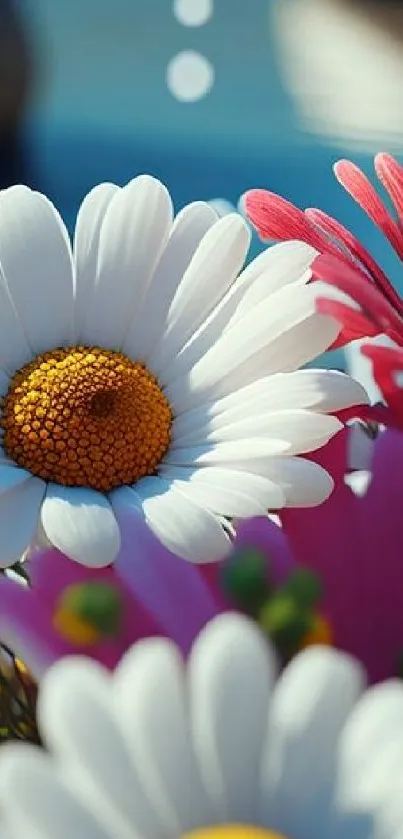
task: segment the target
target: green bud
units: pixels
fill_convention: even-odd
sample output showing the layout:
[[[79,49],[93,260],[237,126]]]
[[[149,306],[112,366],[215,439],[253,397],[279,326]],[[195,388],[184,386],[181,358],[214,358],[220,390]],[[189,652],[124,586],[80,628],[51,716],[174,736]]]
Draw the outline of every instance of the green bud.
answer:
[[[318,604],[322,597],[322,586],[319,577],[313,572],[305,568],[301,567],[291,573],[283,587],[282,591],[294,599],[298,603],[299,608],[310,609],[314,608]]]
[[[297,650],[301,641],[312,626],[312,620],[309,612],[301,608],[295,599],[282,591],[269,600],[260,611],[258,621],[264,631],[272,640],[282,654],[286,657]]]
[[[256,548],[235,550],[231,557],[221,565],[221,579],[223,588],[228,597],[241,609],[254,617],[270,595],[271,590],[268,575],[269,565],[267,557]]]

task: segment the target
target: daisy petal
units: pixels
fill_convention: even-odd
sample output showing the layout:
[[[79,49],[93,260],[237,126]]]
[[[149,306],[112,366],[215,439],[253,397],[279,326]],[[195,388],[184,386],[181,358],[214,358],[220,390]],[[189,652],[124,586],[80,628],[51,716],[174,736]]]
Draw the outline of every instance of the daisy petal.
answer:
[[[0,567],[9,567],[19,560],[36,535],[41,504],[45,491],[45,483],[36,477],[30,477],[23,482],[15,485],[6,492],[0,493]]]
[[[172,221],[172,203],[166,188],[157,180],[148,176],[139,176],[114,195],[106,211],[100,232],[98,256],[97,279],[91,303],[86,315],[82,338],[85,343],[99,345],[117,349],[121,347],[134,311],[140,305],[167,239]],[[111,294],[111,283],[113,283],[113,294]]]
[[[230,518],[245,518],[261,514],[265,514],[268,509],[280,509],[284,503],[284,497],[280,487],[270,480],[259,475],[217,467],[192,468],[188,467],[163,467],[160,474],[173,486],[177,486],[185,495],[207,509]]]
[[[202,631],[192,651],[188,666],[193,738],[202,777],[216,811],[216,821],[220,822],[255,824],[259,767],[262,741],[266,730],[268,702],[276,671],[275,657],[267,641],[250,620],[229,614],[218,617]]]
[[[260,302],[289,284],[305,285],[310,276],[306,272],[302,274],[311,258],[311,248],[299,242],[284,242],[262,253],[246,267],[196,333],[192,335],[181,351],[163,370],[164,383],[169,383],[192,368],[217,341],[223,332],[236,322],[240,311],[244,314]],[[246,296],[247,304],[243,302]]]
[[[208,562],[225,556],[231,550],[231,540],[217,517],[194,502],[175,487],[171,487],[167,481],[159,477],[142,478],[131,491],[132,505],[141,510],[149,527],[166,547],[179,557],[197,563]],[[119,490],[111,495],[112,503],[120,505]],[[124,503],[127,506],[127,494],[125,490]]]
[[[332,783],[334,768],[334,756],[340,732],[363,687],[363,672],[357,662],[348,656],[325,647],[317,646],[306,650],[293,660],[280,678],[273,696],[266,739],[263,745],[263,755],[261,769],[261,823],[290,836],[297,835],[299,826],[304,823],[304,836],[310,835],[309,831],[314,830],[315,808],[318,816],[320,797],[327,784]]]
[[[50,542],[62,552],[79,563],[88,567],[99,568],[104,567],[112,563],[118,552],[120,544],[119,529],[110,504],[107,498],[97,491],[80,487],[65,487],[55,484],[49,484],[47,490],[41,513],[41,518],[45,533]]]
[[[337,336],[340,328],[331,318],[315,313],[315,296],[311,286],[298,286],[294,284],[281,290],[250,311],[223,334],[219,340],[206,352],[189,372],[187,380],[182,376],[166,386],[166,393],[177,414],[193,407],[204,400],[223,396],[262,376],[294,370],[328,348]]]
[[[0,764],[0,798],[3,810],[10,807],[12,814],[12,824],[19,836],[35,836],[41,839],[70,839],[74,836],[90,839],[113,839],[114,834],[103,827],[102,822],[98,820],[60,778],[55,771],[51,758],[43,751],[20,743],[18,749],[13,749],[11,745],[2,752],[2,760]]]
[[[23,186],[15,186],[1,193],[0,198],[0,256],[1,266],[16,309],[22,322],[27,339],[34,353],[40,353],[58,346],[71,344],[73,336],[73,270],[71,249],[68,234],[62,220],[54,207],[46,197]]]
[[[13,465],[0,463],[0,494],[8,491],[28,480],[31,476],[31,472]]]
[[[262,463],[262,472],[281,489],[285,498],[284,506],[301,508],[319,505],[327,499],[333,491],[334,485],[332,477],[320,466],[312,461],[297,457],[278,457]]]
[[[142,358],[147,360],[164,331],[170,306],[183,276],[202,238],[217,220],[217,216],[209,205],[203,202],[196,202],[187,206],[179,213],[174,222],[171,233],[142,302],[135,314],[122,347],[123,351],[131,358]]]
[[[340,743],[340,768],[338,788],[344,806],[365,808],[377,801],[381,802],[382,798],[390,789],[390,780],[392,774],[397,779],[402,773],[403,745],[403,734],[400,726],[403,710],[403,687],[398,680],[390,680],[371,689],[364,695],[352,713],[344,729]],[[361,778],[359,786],[355,781],[357,777]]]
[[[164,458],[163,465],[184,466],[233,465],[243,463],[245,471],[253,471],[259,473],[259,462],[264,458],[289,453],[290,444],[283,439],[278,440],[265,437],[254,437],[256,438],[234,440],[212,444],[207,443],[191,447],[180,447],[169,449]],[[250,470],[250,464],[254,464],[254,468]]]
[[[161,836],[161,825],[157,808],[152,799],[148,800],[141,786],[140,773],[132,763],[130,751],[127,747],[127,733],[119,730],[111,680],[108,674],[95,663],[71,657],[62,661],[55,672],[50,671],[45,680],[39,706],[39,717],[47,737],[47,743],[61,759],[73,766],[76,785],[82,787],[86,801],[105,827],[109,827],[111,837],[124,836]],[[76,701],[71,702],[72,695]]]
[[[310,411],[294,409],[254,415],[228,424],[211,431],[206,427],[204,436],[205,444],[227,443],[257,438],[283,442],[284,446],[283,451],[289,454],[296,454],[311,451],[325,444],[343,425],[334,415],[318,414]],[[180,437],[177,442],[173,444],[165,460],[175,455],[176,451],[182,448]]]
[[[217,221],[202,240],[179,286],[169,311],[166,329],[150,357],[150,365],[154,372],[164,380],[164,369],[198,328],[220,300],[236,278],[245,260],[249,245],[250,234],[247,226],[241,217],[235,214],[231,214]]]
[[[169,833],[178,836],[205,823],[213,823],[213,813],[201,781],[192,746],[188,714],[188,699],[183,662],[172,642],[150,639],[135,645],[126,655],[118,666],[114,682],[116,716],[135,764],[141,774],[145,792],[169,823]]]
[[[93,293],[97,274],[98,251],[102,224],[107,210],[113,197],[121,189],[113,183],[102,183],[91,190],[84,199],[78,212],[74,238],[73,250],[76,269],[76,298],[75,302],[76,316],[76,329],[78,337],[82,334],[86,313],[91,303],[91,297]]]
[[[353,405],[365,403],[367,398],[365,391],[358,383],[345,374],[334,371],[309,369],[287,373],[280,373],[256,381],[222,398],[189,410],[176,417],[172,431],[173,445],[198,445],[206,439],[206,434],[215,432],[225,426],[249,418],[254,411],[261,413],[287,409],[314,409],[319,412],[331,412],[338,411]]]
[[[0,365],[11,375],[30,360],[32,356],[32,350],[29,346],[20,320],[16,311],[0,265]],[[7,386],[5,392],[7,392]]]
[[[269,248],[266,252],[272,257],[267,259],[264,273],[261,273],[245,292],[235,314],[231,324],[243,317],[246,312],[265,300],[269,295],[294,282],[300,282],[304,284],[311,278],[310,265],[318,254],[315,249],[300,241],[281,242],[274,248]],[[239,278],[240,282],[248,281],[248,267]]]

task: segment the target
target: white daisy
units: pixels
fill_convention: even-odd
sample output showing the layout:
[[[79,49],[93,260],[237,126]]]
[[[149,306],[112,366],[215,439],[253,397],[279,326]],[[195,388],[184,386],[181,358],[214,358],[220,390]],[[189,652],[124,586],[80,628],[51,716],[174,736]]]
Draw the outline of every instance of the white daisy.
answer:
[[[197,562],[222,557],[231,546],[223,518],[250,516],[289,504],[314,505],[325,499],[333,486],[327,472],[296,456],[322,446],[340,427],[339,420],[327,414],[365,399],[362,388],[340,373],[321,371],[297,372],[297,368],[327,348],[340,329],[333,320],[315,313],[315,289],[307,283],[314,250],[299,242],[284,243],[262,254],[238,276],[246,258],[250,234],[243,219],[235,213],[218,220],[208,203],[189,204],[174,220],[171,199],[162,183],[143,175],[121,189],[109,183],[98,186],[86,197],[78,214],[73,249],[60,216],[44,196],[19,185],[0,193],[0,393],[2,397],[0,475],[0,562],[5,567],[18,559],[41,531],[52,544],[77,561],[90,566],[108,565],[119,552],[121,527],[128,520],[134,540],[136,521],[143,520],[172,552]]]
[[[347,655],[325,647],[311,647],[294,659],[277,681],[274,653],[255,625],[239,615],[227,615],[214,619],[200,635],[185,667],[173,642],[153,638],[134,645],[112,676],[91,660],[70,658],[54,666],[41,685],[39,718],[49,752],[24,744],[3,745],[0,755],[0,804],[6,835],[12,839],[34,836],[38,839],[181,839],[269,839],[275,834],[294,839],[398,839],[403,827],[403,684],[398,680],[382,684],[361,695],[365,680],[359,664]]]

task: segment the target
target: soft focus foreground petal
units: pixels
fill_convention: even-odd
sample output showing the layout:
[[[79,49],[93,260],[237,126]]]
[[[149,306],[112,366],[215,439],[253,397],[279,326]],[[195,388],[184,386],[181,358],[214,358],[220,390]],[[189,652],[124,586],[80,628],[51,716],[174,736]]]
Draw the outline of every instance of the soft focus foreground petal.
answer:
[[[121,837],[164,835],[158,804],[148,797],[141,780],[142,766],[136,767],[127,742],[127,733],[120,730],[114,700],[114,691],[111,677],[94,662],[72,657],[65,660],[48,673],[42,687],[38,711],[40,724],[46,735],[47,743],[70,770],[81,798],[110,833],[110,837]],[[71,696],[75,696],[75,701],[71,703]]]
[[[106,211],[100,232],[96,283],[87,312],[81,339],[84,343],[105,346],[116,349],[121,347],[134,312],[142,300],[168,236],[172,221],[172,206],[169,194],[165,187],[155,179],[146,175],[137,177],[114,195]]]
[[[0,494],[0,567],[9,567],[19,560],[34,539],[37,529],[41,506],[46,488],[43,481],[35,477],[31,477],[8,491]]]
[[[262,253],[247,266],[204,322],[179,353],[162,371],[162,381],[167,384],[188,372],[194,365],[241,316],[245,315],[247,311],[284,287],[293,283],[298,285],[306,285],[312,275],[306,269],[312,261],[312,250],[301,242],[285,242]]]
[[[129,488],[123,488],[112,493],[111,498],[121,533],[121,548],[115,562],[116,572],[137,598],[158,622],[169,636],[177,643],[183,652],[187,653],[195,637],[205,623],[221,611],[221,601],[218,589],[209,586],[198,568],[192,564],[183,562],[163,545],[149,528],[139,507],[137,498]]]
[[[114,835],[95,814],[96,810],[90,812],[84,802],[80,801],[73,784],[55,772],[52,760],[43,750],[20,743],[17,749],[10,746],[2,754],[0,765],[0,799],[2,808],[10,819],[10,825],[18,836],[34,836],[40,839],[70,839],[74,836],[89,839],[114,839]]]
[[[14,305],[21,320],[27,340],[34,354],[72,343],[73,333],[73,273],[72,256],[68,233],[58,212],[46,197],[23,186],[16,186],[2,192],[0,196],[0,262]]]
[[[114,196],[120,189],[117,185],[110,183],[102,183],[91,190],[84,199],[78,212],[74,238],[73,249],[76,273],[75,318],[75,326],[76,336],[81,336],[83,329],[88,309],[91,304],[91,300],[97,276],[98,253],[102,224],[107,210]]]
[[[374,687],[363,696],[352,713],[342,734],[339,748],[340,752],[340,763],[338,785],[343,802],[351,806],[370,809],[376,803],[381,803],[383,796],[391,790],[391,776],[395,776],[398,786],[403,782],[403,733],[400,723],[403,711],[403,686],[397,679],[388,681]]]
[[[336,338],[340,328],[334,320],[315,313],[316,292],[313,286],[295,286],[289,285],[251,310],[240,320],[230,327],[192,368],[186,380],[181,376],[167,386],[166,393],[178,414],[197,405],[203,400],[221,397],[261,377],[280,372],[292,371],[311,360],[319,353],[325,351]]]
[[[261,476],[228,468],[212,467],[197,468],[187,467],[161,467],[160,472],[161,476],[167,479],[171,486],[175,486],[189,498],[204,507],[218,515],[223,515],[229,518],[246,518],[254,515],[263,514],[269,509],[277,509],[283,506],[284,500],[283,493],[275,482]]]
[[[113,562],[118,552],[120,544],[119,529],[108,498],[93,490],[79,487],[65,487],[55,484],[49,484],[47,490],[41,513],[42,523],[47,537],[51,543],[66,555],[85,566],[96,568],[103,567]]]
[[[186,831],[206,823],[213,823],[214,812],[202,784],[192,745],[186,676],[182,660],[173,644],[150,639],[135,646],[128,652],[117,669],[114,684],[114,705],[117,719],[135,764],[139,769],[146,794],[155,804],[160,814],[169,825],[169,834],[180,836]]]
[[[148,359],[164,332],[169,311],[175,294],[197,248],[204,236],[217,220],[217,216],[209,205],[203,202],[195,202],[182,209],[175,220],[170,234],[145,294],[130,324],[122,349],[132,358]]]
[[[261,743],[265,733],[269,698],[275,680],[276,670],[275,656],[267,641],[252,622],[238,615],[230,614],[221,616],[207,626],[198,639],[192,651],[188,666],[193,739],[203,781],[215,810],[215,821],[256,823],[256,810]]]
[[[274,692],[270,709],[266,738],[263,748],[260,793],[260,808],[262,823],[269,828],[290,836],[297,835],[307,839],[314,834],[316,826],[315,819],[320,820],[322,808],[326,806],[326,795],[333,782],[335,752],[340,732],[364,685],[363,671],[355,660],[344,654],[326,647],[311,647],[296,657],[282,674]]]
[[[165,331],[156,345],[149,359],[150,368],[158,375],[162,374],[170,360],[174,358],[219,302],[238,275],[246,258],[250,239],[249,229],[242,218],[236,214],[230,214],[216,222],[208,231],[200,243],[179,286],[169,309]]]
[[[154,533],[168,549],[182,558],[195,563],[209,562],[215,559],[223,558],[231,548],[231,542],[226,531],[217,517],[192,500],[162,477],[149,477],[141,480],[132,491],[144,515],[146,521]]]

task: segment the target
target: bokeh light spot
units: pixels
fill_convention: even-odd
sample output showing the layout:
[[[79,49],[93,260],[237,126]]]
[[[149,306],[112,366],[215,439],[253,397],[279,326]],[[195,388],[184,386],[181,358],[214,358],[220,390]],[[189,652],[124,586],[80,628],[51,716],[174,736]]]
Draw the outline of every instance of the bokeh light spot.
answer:
[[[213,0],[174,0],[173,8],[173,12],[178,22],[184,26],[193,27],[201,26],[207,23],[211,18],[213,14]]]
[[[186,50],[174,56],[170,61],[167,67],[166,79],[169,90],[176,99],[183,102],[195,102],[201,99],[209,93],[214,83],[214,68],[207,58],[195,51],[190,50]]]

